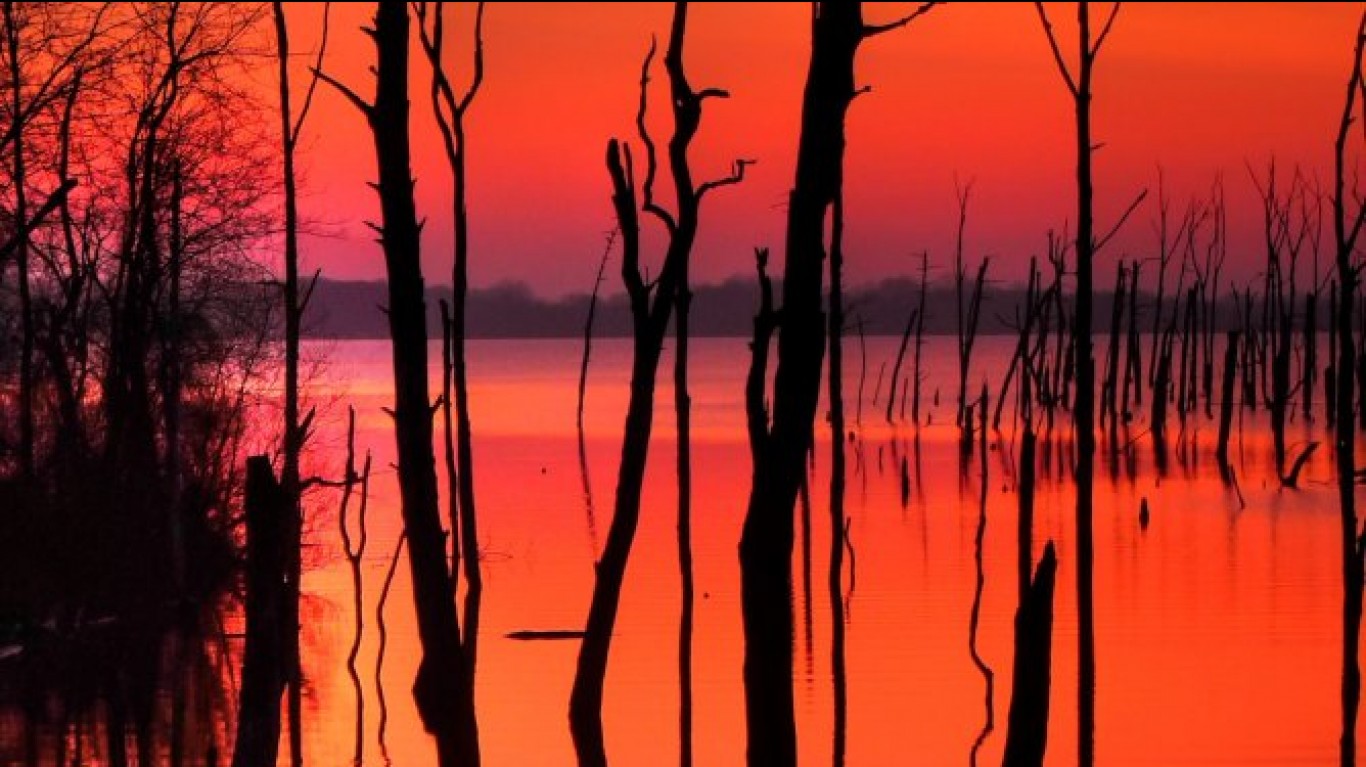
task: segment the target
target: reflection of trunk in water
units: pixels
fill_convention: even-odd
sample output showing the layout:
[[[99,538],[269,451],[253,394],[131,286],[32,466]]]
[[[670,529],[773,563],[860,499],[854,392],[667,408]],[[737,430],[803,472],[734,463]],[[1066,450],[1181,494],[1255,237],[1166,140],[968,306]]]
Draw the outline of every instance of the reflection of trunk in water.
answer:
[[[385,765],[392,764],[387,750],[386,735],[388,713],[382,674],[384,659],[387,646],[387,629],[384,617],[384,611],[406,538],[406,531],[400,534],[389,562],[376,607],[376,622],[378,637],[374,678],[376,691],[376,700],[378,712],[378,746]]]
[[[576,420],[580,471],[586,509],[587,522],[592,554],[595,561],[598,555],[599,545],[583,424],[583,413],[588,372],[591,353],[592,335],[599,289],[604,279],[605,267],[619,230],[614,228],[609,232],[591,295],[584,330],[583,345],[578,386]]]
[[[578,446],[579,466],[586,510],[586,522],[592,554],[595,562],[599,551],[599,544],[593,499],[584,433],[580,427],[578,434]]]
[[[803,622],[806,674],[809,679],[814,672],[812,581],[811,539],[811,516],[812,508],[809,485],[810,481],[810,473],[803,472],[799,492],[802,548],[801,555],[802,560]]]
[[[847,729],[847,686],[845,656],[845,621],[842,585],[844,544],[846,539],[845,496],[845,425],[842,388],[843,364],[842,336],[843,330],[842,261],[843,209],[841,192],[836,192],[832,208],[832,221],[829,263],[831,282],[829,297],[829,358],[828,371],[829,419],[831,431],[830,526],[830,550],[828,583],[831,612],[832,641],[831,652],[834,720],[832,765],[843,767],[845,760]]]
[[[1032,582],[1030,576],[1032,557],[1032,533],[1034,500],[1036,439],[1026,407],[1019,472],[1017,550],[1018,607],[1015,622],[1015,641],[1011,699],[1003,767],[1040,767],[1046,750],[1051,664],[1052,603],[1056,570],[1056,558],[1051,540],[1047,545]]]
[[[363,593],[362,560],[368,541],[367,518],[371,455],[367,452],[361,474],[357,474],[355,468],[354,435],[354,408],[349,413],[345,475],[339,513],[339,527],[343,545],[343,552],[349,566],[352,584],[354,628],[353,639],[347,655],[346,666],[354,688],[356,703],[353,764],[363,764],[364,720],[364,697],[361,679],[356,664],[363,634]],[[353,542],[349,527],[348,514],[351,497],[358,482],[360,486],[360,503],[357,514],[357,535]]]
[[[778,338],[770,425],[761,405],[751,408],[751,441],[755,462],[740,546],[747,746],[747,764],[784,767],[797,764],[795,701],[793,697],[792,518],[805,458],[811,446],[819,397],[826,331],[822,310],[826,215],[842,190],[846,112],[857,91],[854,80],[854,61],[859,46],[866,38],[905,26],[933,6],[925,6],[891,24],[869,25],[863,22],[861,4],[856,3],[821,3],[814,7],[811,28],[811,56],[804,89],[795,173],[788,204],[782,304],[782,332]]]
[[[975,767],[981,746],[994,729],[994,674],[979,653],[977,642],[985,577],[983,566],[983,546],[987,524],[988,472],[987,427],[988,397],[985,383],[978,404],[981,416],[979,433],[980,483],[979,515],[974,541],[975,584],[973,601],[970,614],[968,649],[974,665],[982,675],[985,683],[985,695],[984,699],[985,719],[983,726],[973,743],[970,753],[970,764]],[[971,418],[970,405],[966,417]]]
[[[646,151],[646,172],[638,201],[630,151],[614,139],[608,145],[607,161],[613,187],[613,204],[622,238],[622,276],[630,302],[633,332],[632,370],[613,515],[604,551],[595,568],[593,589],[569,702],[570,730],[580,764],[601,766],[607,763],[602,718],[604,686],[626,569],[636,535],[653,422],[653,403],[661,351],[676,300],[686,303],[687,265],[698,229],[700,204],[708,191],[741,182],[747,161],[736,160],[731,176],[695,184],[688,163],[688,148],[700,125],[705,99],[728,95],[716,87],[694,92],[684,72],[683,53],[688,4],[676,3],[664,63],[670,89],[673,132],[667,145],[668,169],[672,179],[676,213],[668,212],[654,200],[654,182],[658,168],[655,147],[646,128],[647,86],[655,50],[653,43],[643,66],[636,128]],[[669,237],[658,279],[647,282],[640,269],[639,214],[637,206],[660,221]]]
[[[1343,584],[1342,609],[1341,704],[1340,765],[1347,767],[1356,762],[1356,730],[1361,684],[1359,653],[1366,547],[1356,513],[1355,428],[1352,385],[1353,370],[1360,364],[1352,337],[1353,305],[1359,298],[1360,266],[1355,256],[1358,237],[1366,220],[1366,207],[1358,203],[1356,213],[1349,219],[1345,195],[1355,196],[1355,192],[1344,192],[1344,175],[1346,144],[1355,109],[1355,100],[1363,81],[1363,50],[1366,45],[1366,16],[1364,12],[1358,25],[1351,76],[1348,83],[1346,101],[1336,138],[1334,184],[1332,196],[1336,271],[1340,294],[1334,321],[1337,326],[1338,354],[1336,358],[1335,453],[1339,496],[1341,535],[1340,544]]]
[[[677,438],[676,464],[678,497],[676,530],[681,586],[680,628],[678,658],[680,694],[680,712],[679,727],[681,767],[692,767],[692,642],[694,599],[693,563],[691,536],[691,401],[688,386],[689,319],[692,295],[689,283],[688,263],[685,258],[681,264],[675,311],[675,334],[676,338],[674,384]]]
[[[233,767],[274,764],[278,753],[281,699],[287,677],[288,643],[284,628],[286,555],[284,546],[288,528],[289,499],[277,481],[266,456],[253,456],[247,460],[246,497],[247,547],[246,600],[246,634],[236,738],[233,756]],[[122,706],[112,706],[111,714],[121,719]],[[120,748],[110,756],[115,765],[119,764]]]
[[[235,693],[229,686],[230,659],[216,654],[221,647],[214,635],[204,629],[215,617],[216,605],[203,612],[121,610],[92,620],[78,619],[32,629],[19,656],[6,659],[0,683],[0,746],[10,765],[65,767],[69,765],[209,765],[225,732],[231,737]]]

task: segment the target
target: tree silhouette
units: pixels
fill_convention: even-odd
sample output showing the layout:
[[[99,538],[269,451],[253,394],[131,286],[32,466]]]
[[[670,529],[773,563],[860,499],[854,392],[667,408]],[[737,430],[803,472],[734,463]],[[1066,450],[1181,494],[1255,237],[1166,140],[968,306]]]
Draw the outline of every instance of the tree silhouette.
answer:
[[[284,352],[284,389],[281,485],[290,503],[288,545],[285,553],[289,560],[287,581],[291,592],[285,606],[284,624],[287,635],[289,714],[291,765],[302,766],[302,667],[299,645],[299,586],[302,576],[301,552],[302,548],[303,512],[301,503],[300,458],[313,412],[303,419],[300,413],[300,342],[302,317],[312,287],[300,293],[297,194],[295,157],[301,131],[312,105],[319,80],[316,73],[326,52],[330,3],[324,5],[321,36],[314,67],[299,114],[294,116],[291,105],[288,28],[283,4],[277,0],[272,6],[277,48],[282,168],[284,191],[284,258],[285,276],[283,286]]]
[[[1361,674],[1358,659],[1362,614],[1363,580],[1366,575],[1366,540],[1359,529],[1355,503],[1355,423],[1353,407],[1353,378],[1358,362],[1352,337],[1353,307],[1357,300],[1361,268],[1355,257],[1355,248],[1366,219],[1366,206],[1360,202],[1357,192],[1345,189],[1347,142],[1363,83],[1363,51],[1366,47],[1366,12],[1357,27],[1351,74],[1347,83],[1345,102],[1335,141],[1332,210],[1338,295],[1334,320],[1337,336],[1334,442],[1339,494],[1343,580],[1343,633],[1341,690],[1342,718],[1339,761],[1341,767],[1349,767],[1356,763],[1356,725],[1360,698]],[[1357,211],[1349,212],[1349,196],[1357,201]]]
[[[782,767],[796,764],[796,738],[792,682],[793,620],[790,610],[792,583],[793,513],[812,439],[826,337],[825,318],[821,307],[826,216],[842,190],[845,112],[857,93],[854,78],[854,60],[859,45],[868,37],[902,27],[934,7],[932,2],[885,26],[864,24],[860,3],[816,3],[812,26],[812,54],[804,92],[795,181],[789,197],[781,320],[770,423],[760,408],[756,415],[752,393],[749,411],[751,447],[755,460],[740,549],[745,656],[744,667],[749,764]],[[755,365],[749,379],[753,391]]]
[[[607,765],[601,718],[603,687],[625,570],[639,520],[643,482],[653,420],[654,391],[662,343],[687,273],[687,264],[697,232],[701,202],[710,190],[741,181],[747,161],[737,161],[731,176],[695,185],[688,157],[689,146],[700,125],[704,100],[729,96],[717,87],[694,91],[685,74],[683,52],[688,6],[682,2],[676,3],[664,62],[669,81],[674,131],[667,148],[670,174],[673,180],[677,211],[671,214],[657,203],[652,193],[657,170],[654,145],[645,127],[649,71],[655,52],[653,41],[642,69],[637,127],[646,151],[646,174],[638,202],[630,151],[614,139],[608,143],[607,164],[613,187],[613,198],[622,244],[622,277],[630,302],[633,330],[632,373],[613,516],[603,553],[597,564],[594,588],[570,700],[571,731],[580,764],[594,767]],[[637,205],[662,223],[669,238],[658,279],[647,284],[640,270],[640,229]]]
[[[435,737],[440,766],[479,764],[477,730],[468,687],[468,668],[452,598],[452,573],[448,567],[439,510],[433,441],[432,408],[428,395],[426,309],[410,155],[408,94],[410,22],[406,3],[399,0],[381,0],[372,27],[367,30],[377,49],[375,102],[368,103],[348,87],[323,72],[318,74],[364,114],[373,135],[379,172],[378,191],[383,219],[378,227],[387,270],[388,307],[396,401],[392,413],[397,444],[399,489],[422,655],[413,692],[424,728]]]
[[[1077,444],[1076,486],[1077,574],[1079,637],[1079,763],[1084,767],[1093,764],[1095,662],[1093,596],[1093,538],[1092,529],[1095,440],[1095,366],[1092,348],[1093,306],[1093,261],[1097,244],[1094,234],[1092,163],[1093,144],[1091,126],[1092,75],[1095,59],[1112,29],[1121,5],[1115,2],[1098,35],[1092,39],[1088,1],[1078,3],[1079,53],[1075,71],[1067,64],[1042,3],[1034,3],[1058,69],[1074,104],[1076,128],[1077,231],[1075,240],[1077,284],[1073,339],[1077,384],[1073,413]]]

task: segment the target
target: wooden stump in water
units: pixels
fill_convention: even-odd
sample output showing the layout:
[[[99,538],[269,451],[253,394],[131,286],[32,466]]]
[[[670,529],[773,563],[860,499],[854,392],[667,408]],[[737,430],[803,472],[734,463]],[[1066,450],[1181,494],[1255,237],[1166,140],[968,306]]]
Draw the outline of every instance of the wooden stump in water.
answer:
[[[284,546],[289,500],[276,479],[267,456],[248,457],[245,504],[247,529],[246,636],[236,738],[232,762],[233,767],[256,767],[277,763],[282,693],[286,678],[284,625],[282,621],[285,590],[285,555]]]
[[[1008,718],[1008,728],[1002,767],[1036,767],[1042,765],[1046,749],[1051,677],[1051,647],[1053,615],[1053,600],[1057,562],[1052,541],[1046,545],[1025,601],[1021,603],[1015,618],[1015,646],[1011,701]]]

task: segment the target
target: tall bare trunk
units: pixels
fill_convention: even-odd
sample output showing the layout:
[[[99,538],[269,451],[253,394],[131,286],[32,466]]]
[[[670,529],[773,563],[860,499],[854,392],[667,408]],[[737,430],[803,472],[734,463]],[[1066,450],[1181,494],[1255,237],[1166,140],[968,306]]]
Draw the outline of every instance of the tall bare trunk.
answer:
[[[1093,581],[1093,502],[1095,435],[1095,372],[1092,345],[1094,233],[1091,112],[1093,64],[1118,15],[1119,4],[1114,5],[1099,34],[1092,38],[1088,2],[1078,3],[1078,58],[1074,72],[1065,61],[1041,3],[1035,3],[1057,64],[1073,100],[1076,123],[1077,234],[1076,238],[1077,270],[1076,316],[1073,331],[1077,386],[1073,415],[1077,442],[1076,487],[1078,627],[1079,636],[1078,717],[1079,734],[1078,761],[1082,767],[1090,767],[1094,759],[1095,688],[1095,647]]]
[[[316,73],[309,81],[308,90],[297,119],[291,107],[288,28],[283,4],[277,1],[272,4],[277,50],[284,198],[284,259],[285,275],[283,287],[284,341],[284,392],[281,484],[290,504],[288,524],[288,573],[289,593],[283,618],[287,626],[289,728],[292,766],[299,767],[303,762],[302,737],[302,666],[299,647],[299,608],[303,519],[300,479],[300,460],[306,428],[300,421],[300,349],[301,323],[305,300],[300,293],[297,196],[295,153],[299,135],[311,105],[318,81]],[[316,62],[319,66],[326,49],[330,3],[324,6],[322,33]]]
[[[1361,686],[1361,675],[1358,658],[1362,615],[1364,545],[1355,511],[1355,426],[1352,378],[1358,362],[1352,336],[1353,310],[1359,287],[1358,265],[1354,263],[1355,247],[1366,216],[1366,206],[1359,205],[1349,219],[1347,196],[1356,194],[1345,189],[1345,166],[1346,144],[1362,82],[1362,60],[1366,39],[1366,12],[1357,27],[1352,69],[1346,91],[1346,101],[1335,144],[1334,188],[1332,200],[1339,296],[1335,318],[1338,352],[1336,360],[1335,450],[1340,506],[1343,589],[1343,632],[1341,690],[1342,719],[1339,767],[1350,767],[1356,763],[1356,728]]]
[[[374,137],[379,179],[377,187],[381,205],[381,237],[388,278],[388,311],[396,398],[394,412],[400,498],[422,655],[413,692],[424,728],[435,737],[441,767],[478,764],[477,729],[465,692],[467,670],[456,611],[451,599],[452,575],[447,563],[437,489],[431,404],[429,397],[425,291],[420,258],[419,228],[413,192],[409,130],[409,21],[407,4],[398,0],[380,0],[371,33],[377,49],[376,96],[371,105],[330,77],[325,77],[365,113]]]
[[[921,366],[928,273],[928,251],[922,251],[922,257],[919,298],[915,335],[915,347],[913,363],[913,371],[912,418],[918,430],[920,423],[921,383]]]
[[[33,304],[31,294],[29,255],[30,249],[27,222],[27,184],[24,121],[24,83],[20,57],[20,31],[14,2],[5,2],[2,7],[8,60],[11,116],[13,123],[11,132],[12,156],[11,169],[16,220],[19,224],[15,252],[18,291],[20,303],[21,338],[19,383],[20,471],[26,479],[32,479],[35,459],[34,368],[35,334]]]
[[[274,477],[267,456],[254,456],[248,459],[245,503],[247,528],[246,635],[237,726],[232,767],[253,767],[276,764],[279,744],[280,703],[287,676],[287,633],[283,618],[287,594],[283,584],[287,563],[288,499]]]
[[[666,211],[653,199],[653,185],[657,168],[654,145],[645,128],[646,90],[653,46],[643,68],[637,126],[648,155],[641,207],[661,221],[668,233],[668,245],[658,280],[647,286],[640,270],[640,242],[635,181],[629,155],[614,139],[608,146],[607,163],[613,186],[613,201],[623,245],[622,276],[629,296],[633,322],[633,363],[614,514],[602,556],[597,565],[594,588],[570,701],[571,732],[580,764],[603,767],[607,764],[601,717],[603,691],[611,642],[625,571],[639,520],[644,475],[652,428],[654,391],[662,345],[672,313],[686,284],[687,264],[696,235],[701,202],[709,190],[741,181],[746,161],[737,161],[733,176],[695,185],[688,161],[689,146],[700,125],[704,99],[728,95],[722,89],[693,90],[684,72],[683,53],[688,4],[676,2],[664,64],[669,79],[674,130],[666,149],[677,203],[676,215]]]
[[[792,676],[793,648],[792,584],[793,512],[812,441],[826,337],[825,318],[821,308],[826,215],[841,191],[845,140],[844,117],[855,94],[854,61],[859,44],[870,35],[900,27],[929,9],[928,5],[891,24],[873,28],[862,23],[861,3],[817,3],[812,21],[812,53],[804,93],[795,180],[788,206],[781,332],[779,336],[771,423],[755,423],[751,407],[751,436],[755,463],[740,548],[745,655],[744,668],[749,765],[787,767],[796,763],[796,736]]]
[[[843,767],[845,762],[847,733],[847,696],[845,650],[845,624],[843,590],[843,560],[846,523],[844,500],[846,483],[845,420],[843,409],[843,354],[842,339],[844,316],[842,286],[843,252],[843,215],[842,194],[837,194],[833,203],[830,251],[829,337],[828,394],[830,413],[831,457],[830,502],[830,553],[827,585],[831,604],[832,645],[831,651],[834,721],[832,764],[836,767]]]

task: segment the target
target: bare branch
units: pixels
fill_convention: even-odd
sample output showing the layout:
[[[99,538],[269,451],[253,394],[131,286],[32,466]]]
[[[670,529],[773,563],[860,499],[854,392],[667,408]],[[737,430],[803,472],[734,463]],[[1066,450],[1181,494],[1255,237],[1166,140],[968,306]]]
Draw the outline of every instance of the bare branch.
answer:
[[[920,6],[913,12],[893,22],[877,25],[864,25],[862,35],[865,39],[904,27],[917,18],[927,13],[941,3],[935,2],[926,2]]]
[[[358,95],[348,86],[332,77],[317,67],[312,67],[311,71],[313,75],[334,88],[364,115],[368,120],[373,112],[373,106]]]
[[[1363,82],[1362,65],[1363,50],[1366,46],[1366,13],[1362,13],[1357,32],[1352,72],[1347,85],[1347,95],[1335,143],[1335,165],[1333,199],[1335,236],[1337,244],[1339,261],[1344,262],[1353,250],[1366,217],[1366,207],[1359,205],[1352,222],[1348,223],[1344,200],[1344,168],[1347,136],[1352,122],[1355,103],[1359,89],[1363,96],[1363,108],[1366,108],[1366,82]],[[1363,130],[1366,130],[1366,121],[1363,121]],[[1341,286],[1345,290],[1351,286]]]
[[[289,141],[292,147],[296,144],[306,118],[310,110],[319,80],[317,72],[321,70],[328,40],[330,13],[331,2],[324,2],[321,39],[313,68],[314,75],[311,80],[298,116],[289,137]]]
[[[660,220],[671,234],[676,230],[677,224],[673,215],[656,203],[653,197],[653,188],[657,170],[656,147],[647,129],[646,120],[648,97],[649,70],[657,50],[657,40],[652,36],[650,46],[642,66],[640,81],[640,95],[636,121],[638,133],[646,149],[646,173],[642,188],[642,209],[650,213]]]
[[[1069,91],[1075,98],[1078,94],[1078,87],[1068,67],[1060,49],[1055,33],[1041,1],[1034,3],[1057,67]]]
[[[1094,247],[1093,252],[1099,252],[1115,235],[1123,226],[1130,216],[1140,205],[1145,199],[1148,193],[1148,189],[1143,189],[1130,204],[1120,218],[1107,234],[1098,240]]]
[[[482,83],[484,75],[484,57],[482,32],[485,4],[482,0],[477,5],[474,34],[474,60],[472,81],[459,102],[459,112],[463,115],[475,97]]]
[[[1094,59],[1098,54],[1103,44],[1111,31],[1122,4],[1121,2],[1115,2],[1104,24],[1100,33],[1092,46],[1089,50],[1088,57]]]
[[[695,195],[699,204],[706,193],[714,189],[725,186],[737,184],[743,181],[746,167],[755,164],[756,160],[742,158],[734,160],[732,174],[724,178],[707,181],[700,185]]]
[[[639,265],[639,227],[636,214],[633,172],[629,146],[612,139],[608,144],[606,159],[610,177],[613,185],[613,203],[623,244],[621,274],[633,306],[639,301],[644,301],[649,292],[641,276]]]

